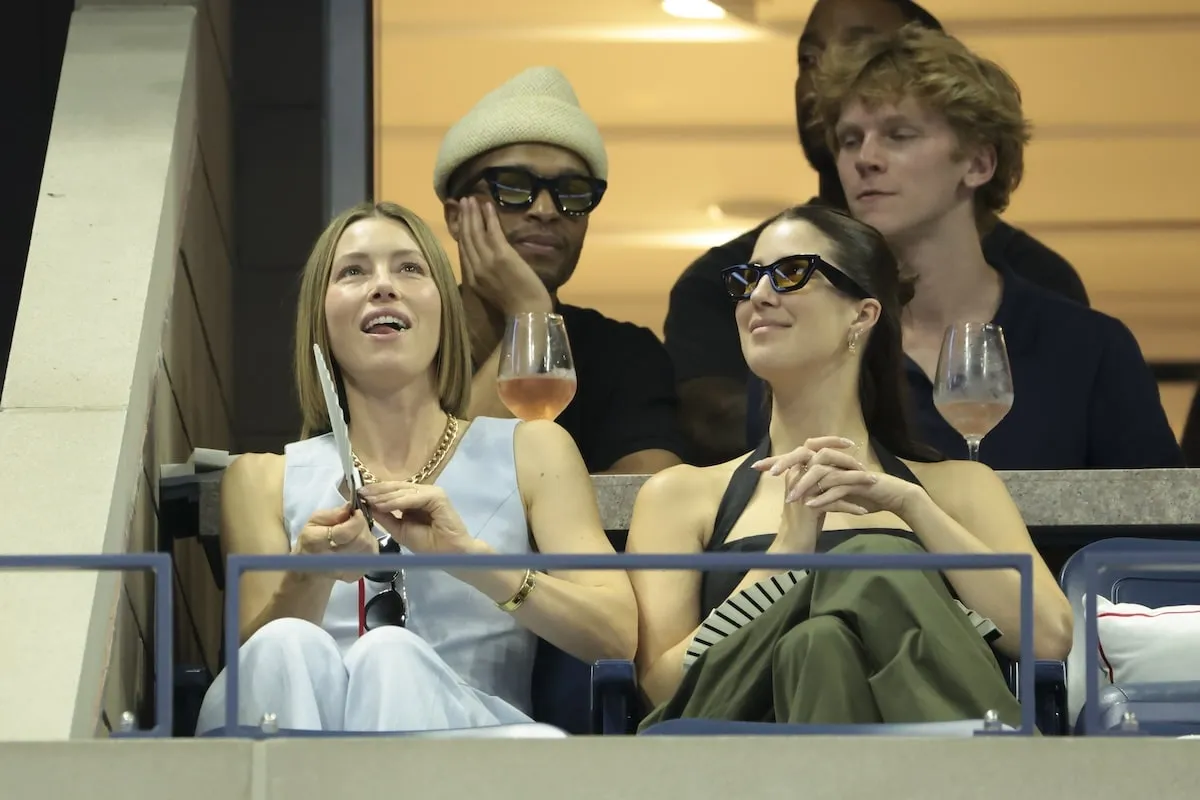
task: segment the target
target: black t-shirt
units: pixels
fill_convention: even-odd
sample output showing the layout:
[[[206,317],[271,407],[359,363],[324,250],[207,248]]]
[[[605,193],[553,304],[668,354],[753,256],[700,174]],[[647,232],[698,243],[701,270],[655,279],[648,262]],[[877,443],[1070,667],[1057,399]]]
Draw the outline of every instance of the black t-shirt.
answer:
[[[733,311],[733,303],[726,292],[720,273],[723,268],[749,262],[758,236],[773,218],[731,241],[711,249],[688,267],[672,287],[664,329],[665,343],[679,382],[705,377],[723,377],[748,380],[749,372],[742,354]],[[995,266],[1009,269],[1029,281],[1084,305],[1090,304],[1083,285],[1075,269],[1058,254],[1017,228],[999,221],[982,242],[985,259]]]
[[[1188,466],[1200,468],[1200,388],[1198,388],[1192,402],[1185,424],[1182,440],[1182,446]]]
[[[557,420],[573,437],[590,472],[595,473],[608,469],[621,458],[641,450],[660,449],[680,455],[685,451],[677,420],[678,404],[672,367],[664,346],[652,331],[632,323],[613,320],[596,311],[559,303],[555,311],[563,316],[571,347],[578,382],[576,396]]]

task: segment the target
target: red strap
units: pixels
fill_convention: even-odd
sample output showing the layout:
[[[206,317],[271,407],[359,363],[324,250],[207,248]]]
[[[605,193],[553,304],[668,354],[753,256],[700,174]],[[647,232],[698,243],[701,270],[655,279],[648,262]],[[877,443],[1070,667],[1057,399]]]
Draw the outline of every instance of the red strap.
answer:
[[[360,578],[358,582],[358,618],[359,637],[363,636],[366,631],[366,618],[365,605],[366,601],[365,594],[365,584],[364,579]]]

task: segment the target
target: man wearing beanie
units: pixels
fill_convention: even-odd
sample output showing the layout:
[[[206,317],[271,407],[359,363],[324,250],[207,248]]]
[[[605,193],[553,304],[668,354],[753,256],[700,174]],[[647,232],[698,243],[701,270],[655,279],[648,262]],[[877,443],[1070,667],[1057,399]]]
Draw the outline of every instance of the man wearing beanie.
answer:
[[[434,173],[434,190],[443,202],[447,227],[457,243],[475,369],[470,416],[512,417],[496,395],[499,343],[506,317],[525,312],[556,312],[563,317],[572,349],[578,382],[576,396],[556,421],[574,437],[590,473],[652,473],[680,462],[681,438],[677,431],[675,383],[669,357],[656,336],[646,328],[608,318],[597,311],[560,303],[556,292],[569,280],[579,260],[589,220],[607,188],[608,159],[597,127],[581,108],[571,85],[559,70],[537,66],[524,71],[484,97],[448,131],[440,147]]]
[[[679,382],[682,425],[702,463],[715,463],[743,454],[765,430],[765,417],[761,413],[761,383],[750,374],[741,351],[733,311],[720,274],[723,268],[749,261],[755,242],[771,219],[735,239],[708,251],[683,272],[673,287],[664,328],[665,339]],[[795,95],[798,133],[806,158],[819,176],[819,196],[810,200],[846,209],[847,203],[824,133],[809,124],[813,79],[821,53],[830,45],[865,34],[890,32],[911,21],[940,31],[942,27],[935,17],[912,0],[819,0],[811,13],[798,46],[799,71]],[[1087,306],[1088,299],[1078,275],[1067,261],[1024,232],[998,220],[982,240],[985,256],[992,266],[1005,267],[1029,281]]]

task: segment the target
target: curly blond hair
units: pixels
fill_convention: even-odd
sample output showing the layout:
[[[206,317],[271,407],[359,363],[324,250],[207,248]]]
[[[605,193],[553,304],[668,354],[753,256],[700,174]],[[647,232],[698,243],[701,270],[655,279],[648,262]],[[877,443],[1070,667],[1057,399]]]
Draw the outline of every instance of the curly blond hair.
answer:
[[[869,106],[898,102],[911,97],[931,111],[941,114],[956,133],[963,148],[989,146],[996,152],[995,175],[975,193],[975,217],[981,231],[987,231],[1006,208],[1023,175],[1025,146],[1030,139],[1031,125],[1022,112],[1020,89],[1008,73],[996,63],[977,55],[952,36],[912,22],[890,33],[865,37],[828,50],[822,58],[816,81],[812,124],[822,130],[833,153],[840,151],[835,128],[846,106],[857,100]]]

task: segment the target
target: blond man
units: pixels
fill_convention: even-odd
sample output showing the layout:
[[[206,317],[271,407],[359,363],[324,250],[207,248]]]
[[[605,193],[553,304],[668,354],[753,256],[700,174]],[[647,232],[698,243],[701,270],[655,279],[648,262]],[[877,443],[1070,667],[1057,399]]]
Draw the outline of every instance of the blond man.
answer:
[[[917,278],[916,294],[902,318],[906,369],[915,420],[924,440],[954,459],[967,456],[965,439],[944,420],[933,405],[932,384],[944,331],[955,321],[995,322],[1005,330],[1017,398],[1010,412],[984,440],[979,458],[996,469],[1126,468],[1182,466],[1182,456],[1162,408],[1154,379],[1132,334],[1120,321],[1059,297],[1021,278],[1009,264],[988,262],[980,238],[991,228],[1021,182],[1031,127],[1023,112],[1019,87],[1000,65],[975,53],[949,34],[910,24],[891,33],[867,38],[826,52],[817,78],[814,123],[826,132],[852,215],[883,232],[904,268]]]

